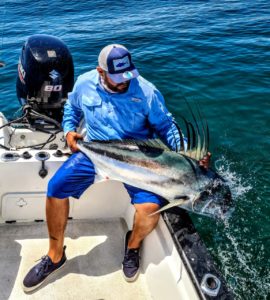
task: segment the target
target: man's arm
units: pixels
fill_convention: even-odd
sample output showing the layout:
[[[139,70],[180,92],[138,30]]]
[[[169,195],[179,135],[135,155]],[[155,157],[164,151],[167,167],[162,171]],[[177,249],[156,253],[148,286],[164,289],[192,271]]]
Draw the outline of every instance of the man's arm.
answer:
[[[148,118],[151,125],[155,130],[163,141],[171,148],[169,149],[176,151],[180,149],[181,145],[179,131],[170,112],[166,108],[164,99],[159,91],[155,91],[151,104]],[[211,153],[209,152],[199,161],[199,165],[207,170],[209,168],[210,164]]]
[[[148,119],[151,126],[159,136],[165,144],[169,146],[174,151],[180,149],[180,137],[179,132],[171,113],[168,110],[165,105],[165,102],[163,97],[159,91],[155,90],[152,98],[150,104]]]
[[[76,128],[77,128],[79,124],[83,114],[82,112],[80,99],[79,94],[77,90],[78,88],[76,83],[75,85],[72,92],[68,94],[68,99],[64,107],[64,113],[62,125],[63,127],[64,133],[66,137],[67,143],[72,152],[75,152],[79,150],[77,147],[77,140],[83,138],[82,135],[81,135],[76,132]]]

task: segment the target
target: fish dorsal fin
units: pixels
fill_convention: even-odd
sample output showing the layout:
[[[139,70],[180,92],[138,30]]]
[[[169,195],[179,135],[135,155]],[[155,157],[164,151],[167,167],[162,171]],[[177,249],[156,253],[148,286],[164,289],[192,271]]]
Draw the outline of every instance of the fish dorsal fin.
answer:
[[[209,149],[209,129],[208,124],[206,120],[203,116],[200,109],[199,103],[196,103],[196,113],[192,108],[187,99],[184,96],[184,101],[186,102],[189,111],[192,117],[192,121],[190,121],[184,116],[179,116],[184,122],[184,126],[182,127],[186,129],[187,140],[187,144],[185,150],[185,152],[182,148],[179,152],[183,155],[189,157],[198,161],[204,157],[208,153]]]

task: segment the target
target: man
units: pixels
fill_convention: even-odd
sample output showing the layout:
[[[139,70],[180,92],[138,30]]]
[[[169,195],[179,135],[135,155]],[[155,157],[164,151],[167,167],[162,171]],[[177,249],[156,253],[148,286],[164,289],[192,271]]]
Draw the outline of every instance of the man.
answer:
[[[41,262],[32,268],[26,276],[23,283],[25,291],[31,291],[37,288],[48,276],[61,267],[66,261],[64,242],[64,233],[67,221],[69,209],[69,196],[79,198],[84,191],[93,183],[95,174],[94,165],[84,154],[78,151],[77,140],[83,137],[75,131],[84,116],[86,131],[86,137],[87,141],[96,140],[128,139],[126,138],[141,139],[152,138],[155,133],[168,145],[175,150],[179,144],[179,134],[172,117],[165,106],[161,93],[149,82],[140,76],[132,61],[130,53],[124,46],[117,44],[107,46],[101,50],[98,60],[99,65],[96,69],[79,76],[65,106],[63,121],[63,127],[68,145],[74,154],[63,164],[50,181],[48,187],[46,207],[46,213],[49,236],[49,250],[46,256],[42,258]],[[138,275],[139,265],[139,251],[142,241],[157,225],[159,218],[159,213],[149,217],[151,213],[157,211],[162,204],[162,198],[154,194],[125,184],[135,210],[133,230],[126,235],[126,244],[124,260],[122,264],[124,277],[128,281],[134,281]]]

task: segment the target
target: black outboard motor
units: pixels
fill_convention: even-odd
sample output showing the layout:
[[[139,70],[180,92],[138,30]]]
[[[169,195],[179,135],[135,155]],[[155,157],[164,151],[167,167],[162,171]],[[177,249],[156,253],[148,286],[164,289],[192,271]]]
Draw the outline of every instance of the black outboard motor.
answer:
[[[24,43],[18,65],[18,73],[16,86],[17,96],[22,106],[28,106],[34,113],[28,114],[27,119],[31,125],[40,127],[42,123],[46,122],[46,118],[37,117],[40,115],[46,116],[59,122],[62,122],[63,111],[63,107],[67,97],[67,93],[72,90],[74,83],[74,69],[72,57],[66,45],[59,39],[53,36],[47,35],[33,35]]]

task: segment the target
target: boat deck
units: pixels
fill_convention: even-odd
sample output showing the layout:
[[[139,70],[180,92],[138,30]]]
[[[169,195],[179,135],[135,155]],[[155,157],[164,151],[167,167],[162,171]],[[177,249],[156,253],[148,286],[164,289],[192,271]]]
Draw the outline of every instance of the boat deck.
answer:
[[[0,224],[0,271],[0,299],[66,299],[91,299],[95,300],[108,299],[145,299],[152,299],[144,278],[142,272],[135,282],[131,283],[126,282],[123,277],[121,267],[124,252],[123,247],[125,233],[127,230],[127,226],[124,220],[119,218],[114,219],[84,220],[69,220],[67,227],[65,243],[67,247],[66,252],[68,260],[65,266],[56,273],[36,291],[26,294],[23,292],[21,284],[24,277],[28,271],[46,252],[48,248],[48,240],[46,223],[38,223]]]

